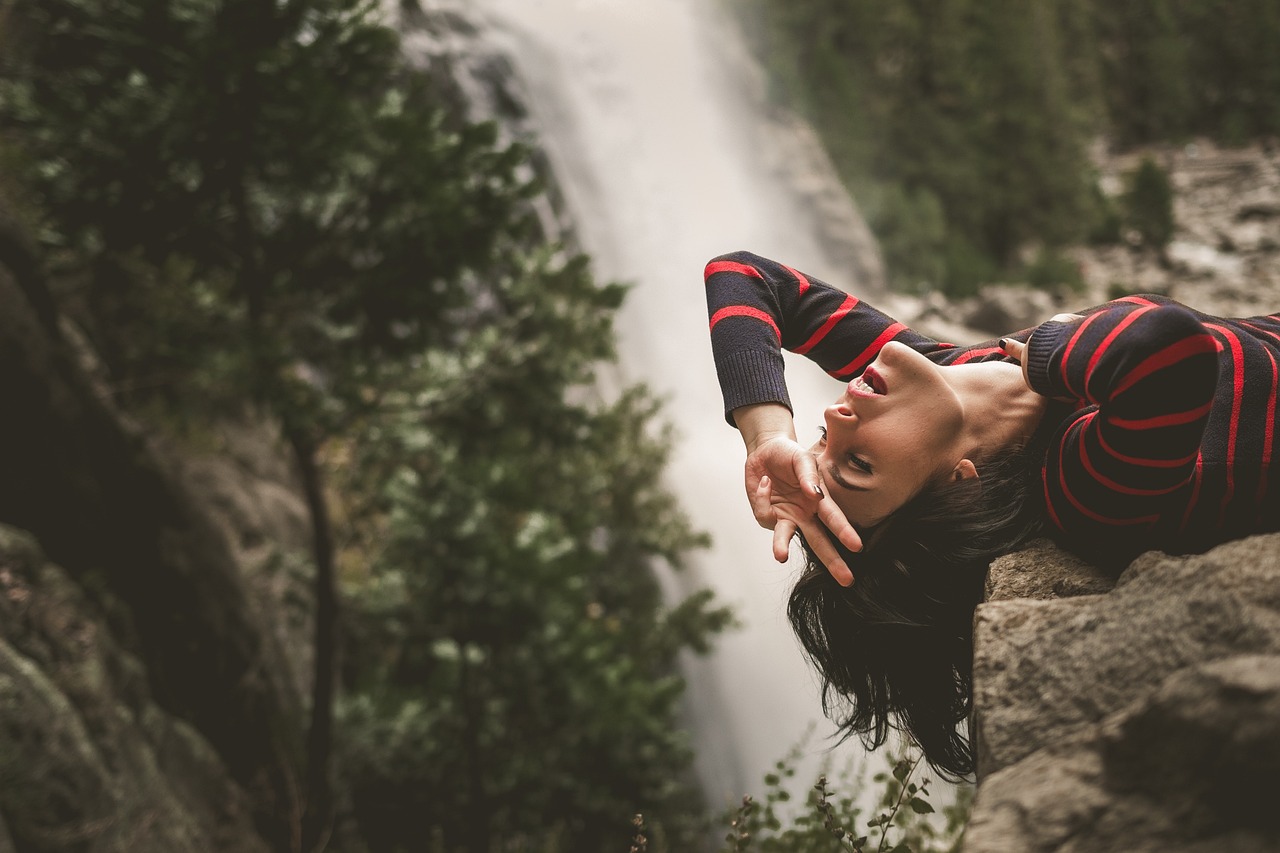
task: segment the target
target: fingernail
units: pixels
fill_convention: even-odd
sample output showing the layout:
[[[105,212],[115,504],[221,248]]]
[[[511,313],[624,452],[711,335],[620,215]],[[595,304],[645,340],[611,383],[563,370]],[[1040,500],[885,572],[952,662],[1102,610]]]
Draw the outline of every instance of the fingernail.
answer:
[[[1006,338],[1002,338],[998,341],[1000,349],[1006,349],[1008,343]]]
[[[824,498],[824,494],[822,489],[820,485],[814,483],[813,488],[815,493],[820,499]]]

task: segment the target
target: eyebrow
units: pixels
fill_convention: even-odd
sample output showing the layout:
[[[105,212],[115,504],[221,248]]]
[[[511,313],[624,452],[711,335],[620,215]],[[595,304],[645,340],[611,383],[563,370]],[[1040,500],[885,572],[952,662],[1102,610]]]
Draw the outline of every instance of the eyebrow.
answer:
[[[871,490],[867,487],[856,485],[845,479],[838,469],[835,465],[830,465],[827,470],[829,475],[833,481],[846,490],[866,492]]]

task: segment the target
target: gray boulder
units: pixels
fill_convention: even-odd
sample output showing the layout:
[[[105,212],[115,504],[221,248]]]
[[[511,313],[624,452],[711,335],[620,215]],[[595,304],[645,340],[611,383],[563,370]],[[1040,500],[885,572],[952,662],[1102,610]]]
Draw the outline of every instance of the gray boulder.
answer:
[[[1227,543],[1201,556],[1173,557],[1152,552],[1137,559],[1108,593],[1103,575],[1045,543],[995,562],[988,585],[989,600],[975,614],[975,726],[980,782],[965,846],[966,851],[1270,851],[1280,849],[1280,817],[1271,806],[1280,772],[1280,534]]]

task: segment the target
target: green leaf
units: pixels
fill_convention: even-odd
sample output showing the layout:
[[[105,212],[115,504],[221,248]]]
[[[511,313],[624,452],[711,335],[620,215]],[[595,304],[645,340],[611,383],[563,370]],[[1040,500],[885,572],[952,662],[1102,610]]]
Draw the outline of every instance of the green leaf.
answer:
[[[917,814],[929,814],[935,811],[929,802],[919,797],[913,797],[909,803],[912,810]]]

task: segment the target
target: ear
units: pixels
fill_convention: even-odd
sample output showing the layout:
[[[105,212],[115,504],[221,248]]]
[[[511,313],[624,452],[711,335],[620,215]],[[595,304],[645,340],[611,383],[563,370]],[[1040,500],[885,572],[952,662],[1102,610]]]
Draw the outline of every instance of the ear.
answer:
[[[971,479],[977,479],[979,475],[973,462],[967,458],[963,458],[956,465],[951,474],[951,480],[954,482]]]

